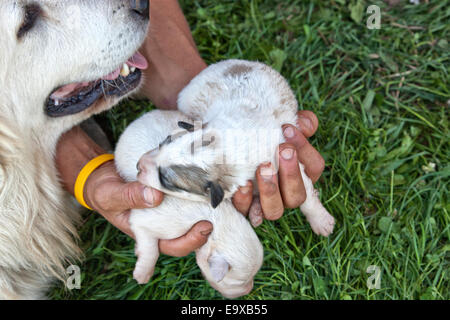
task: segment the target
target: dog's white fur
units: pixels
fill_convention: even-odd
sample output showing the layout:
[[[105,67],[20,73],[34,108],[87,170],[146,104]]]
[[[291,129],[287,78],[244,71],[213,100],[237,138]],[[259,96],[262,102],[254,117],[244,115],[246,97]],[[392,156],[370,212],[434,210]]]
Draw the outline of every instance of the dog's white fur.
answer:
[[[18,0],[1,0],[0,5],[0,221],[0,299],[33,299],[44,298],[46,290],[55,278],[63,279],[65,271],[64,266],[68,261],[80,256],[80,250],[74,240],[77,236],[75,224],[80,218],[71,198],[61,188],[54,163],[55,147],[61,134],[92,115],[104,111],[119,101],[115,98],[109,98],[76,115],[59,118],[50,118],[45,115],[44,104],[50,93],[58,87],[73,82],[93,81],[115,70],[137,50],[144,39],[148,23],[133,18],[129,12],[129,0],[92,1],[80,0],[65,1],[43,0],[36,1]],[[24,19],[24,6],[32,2],[39,3],[43,12],[32,29],[19,39],[16,34]],[[73,20],[78,10],[79,21]]]
[[[140,283],[147,283],[154,272],[154,268],[159,255],[158,244],[158,239],[172,239],[183,235],[197,222],[203,220],[210,221],[215,227],[206,244],[196,251],[197,262],[205,277],[213,287],[226,297],[232,298],[248,294],[253,287],[253,278],[261,266],[263,257],[263,249],[254,231],[248,222],[233,206],[230,201],[225,201],[215,210],[207,203],[186,200],[170,196],[166,196],[162,204],[157,208],[138,210],[132,210],[130,218],[130,225],[136,237],[136,254],[138,258],[133,277]],[[141,156],[149,150],[156,148],[168,135],[176,131],[178,121],[190,121],[186,116],[177,111],[154,111],[145,115],[131,124],[120,138],[116,148],[116,167],[123,178],[129,181],[135,180],[138,172],[136,166]]]
[[[254,180],[257,167],[262,163],[267,162],[277,163],[278,157],[277,146],[285,141],[282,132],[282,126],[286,124],[296,125],[298,105],[294,94],[285,79],[277,72],[265,64],[239,60],[228,60],[210,66],[195,78],[191,82],[180,94],[178,104],[179,110],[190,118],[202,122],[205,129],[182,135],[158,149],[152,150],[142,157],[139,163],[140,171],[138,178],[141,182],[178,197],[203,201],[210,201],[210,189],[205,187],[205,181],[212,182],[225,193],[225,198],[230,198],[240,186],[245,186],[248,180]],[[326,236],[332,232],[335,223],[334,219],[322,205],[310,178],[306,175],[304,166],[299,163],[301,173],[307,196],[306,200],[300,207],[315,233]],[[255,226],[262,222],[258,221],[251,221]],[[204,140],[211,142],[202,147]],[[264,139],[260,137],[265,133],[269,133]],[[256,135],[246,134],[255,130]],[[255,201],[254,207],[258,207],[260,203]],[[165,186],[161,183],[164,174]],[[167,183],[173,187],[168,189]],[[256,152],[260,156],[253,156]]]

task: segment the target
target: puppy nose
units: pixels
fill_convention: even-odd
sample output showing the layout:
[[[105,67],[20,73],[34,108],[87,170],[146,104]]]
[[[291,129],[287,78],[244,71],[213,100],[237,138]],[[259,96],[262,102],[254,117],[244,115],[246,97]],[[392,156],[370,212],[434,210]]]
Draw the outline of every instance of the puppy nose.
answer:
[[[147,18],[149,18],[150,6],[149,0],[130,0],[131,9],[138,14]]]
[[[149,171],[154,165],[154,163],[145,159],[142,159],[138,161],[137,166],[138,173],[145,172]]]
[[[155,160],[153,156],[154,153],[153,150],[144,154],[139,160],[137,164],[137,168],[138,172],[146,172],[157,166],[156,165]]]

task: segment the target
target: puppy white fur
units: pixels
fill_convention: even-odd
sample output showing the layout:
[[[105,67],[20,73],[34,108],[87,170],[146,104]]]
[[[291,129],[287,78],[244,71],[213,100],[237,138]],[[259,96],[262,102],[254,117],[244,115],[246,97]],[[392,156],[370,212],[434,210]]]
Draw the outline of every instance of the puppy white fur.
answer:
[[[62,133],[94,114],[108,109],[121,98],[113,96],[102,98],[89,108],[75,114],[59,118],[51,118],[44,111],[50,94],[57,88],[66,84],[93,81],[111,73],[131,57],[143,42],[148,24],[148,19],[144,19],[131,11],[127,0],[90,1],[82,0],[63,1],[45,0],[34,1],[22,0],[1,0],[0,6],[0,137],[0,299],[34,299],[45,298],[45,293],[54,278],[64,280],[66,263],[81,255],[75,240],[77,236],[75,224],[79,219],[78,209],[74,205],[72,199],[60,186],[54,162],[56,144]]]
[[[261,63],[237,60],[227,60],[211,66],[198,75],[180,94],[178,104],[179,110],[192,119],[179,125],[185,129],[185,134],[175,133],[160,148],[152,150],[144,155],[139,162],[140,172],[138,178],[140,182],[181,198],[210,202],[214,208],[224,199],[230,198],[240,186],[245,186],[248,180],[254,180],[257,167],[262,163],[270,162],[277,165],[278,157],[277,146],[285,141],[282,132],[282,125],[287,124],[296,125],[298,105],[294,94],[286,81],[278,72]],[[322,205],[310,178],[306,175],[303,164],[299,163],[301,173],[307,196],[306,200],[300,207],[316,234],[327,236],[332,232],[335,223],[334,219]],[[253,224],[258,225],[263,221],[259,201],[255,201],[250,212],[250,218]],[[198,125],[194,121],[201,121]]]
[[[130,225],[136,237],[136,254],[138,258],[133,277],[140,283],[147,283],[154,272],[154,268],[159,255],[158,239],[172,239],[183,235],[197,222],[203,220],[210,221],[215,227],[206,244],[196,251],[197,262],[208,282],[225,297],[232,298],[248,294],[253,287],[253,278],[261,266],[263,257],[263,249],[256,235],[248,221],[234,208],[230,201],[224,201],[215,210],[208,203],[186,200],[167,195],[162,204],[156,208],[140,210],[132,210],[130,218]],[[130,125],[121,137],[116,148],[116,167],[123,178],[129,181],[135,180],[138,172],[136,166],[141,156],[149,150],[155,149],[170,134],[180,131],[177,125],[178,121],[191,121],[185,115],[176,111],[154,111],[145,115]]]

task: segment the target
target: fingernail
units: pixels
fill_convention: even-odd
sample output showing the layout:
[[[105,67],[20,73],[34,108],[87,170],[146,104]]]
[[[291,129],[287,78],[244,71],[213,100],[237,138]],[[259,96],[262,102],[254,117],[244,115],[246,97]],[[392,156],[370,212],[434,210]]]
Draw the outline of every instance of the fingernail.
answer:
[[[290,160],[292,159],[294,154],[294,150],[289,148],[287,149],[282,150],[281,155],[284,160]]]
[[[310,119],[305,117],[299,117],[299,119],[298,119],[300,123],[299,122],[300,127],[308,128],[310,130],[314,129],[313,128],[313,127],[312,123]]]
[[[248,187],[242,187],[239,189],[240,193],[245,195],[249,193],[250,192],[250,188]]]
[[[242,187],[239,188],[240,193],[245,195],[249,193],[251,189],[251,185],[249,181],[246,186]]]
[[[212,229],[207,230],[203,231],[200,233],[204,236],[207,236],[211,234],[212,233]]]
[[[286,138],[293,138],[295,136],[295,132],[293,127],[289,126],[284,130],[284,132],[283,133]]]
[[[155,196],[154,193],[153,189],[149,188],[145,188],[144,191],[144,199],[148,206],[153,207],[154,203]]]
[[[263,180],[268,181],[272,181],[273,177],[275,173],[273,169],[273,167],[271,163],[268,164],[262,167],[260,172],[263,179]]]

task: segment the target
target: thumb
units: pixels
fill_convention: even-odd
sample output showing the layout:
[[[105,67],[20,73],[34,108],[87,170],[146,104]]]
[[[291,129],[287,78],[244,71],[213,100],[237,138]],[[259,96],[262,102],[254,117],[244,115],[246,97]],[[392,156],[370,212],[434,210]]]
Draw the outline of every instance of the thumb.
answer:
[[[186,234],[176,239],[166,240],[160,240],[159,243],[160,252],[172,256],[179,257],[183,257],[187,255],[191,252],[196,250],[202,246],[207,242],[208,238],[211,233],[213,229],[213,224],[209,221],[200,221],[193,226]]]
[[[150,208],[158,206],[162,202],[163,198],[163,194],[161,192],[150,187],[148,187],[138,182],[130,182],[132,183],[123,184],[118,190],[118,194],[116,197],[112,197],[112,199],[116,199],[117,203],[114,207],[117,211],[124,211],[132,209],[141,209]]]

